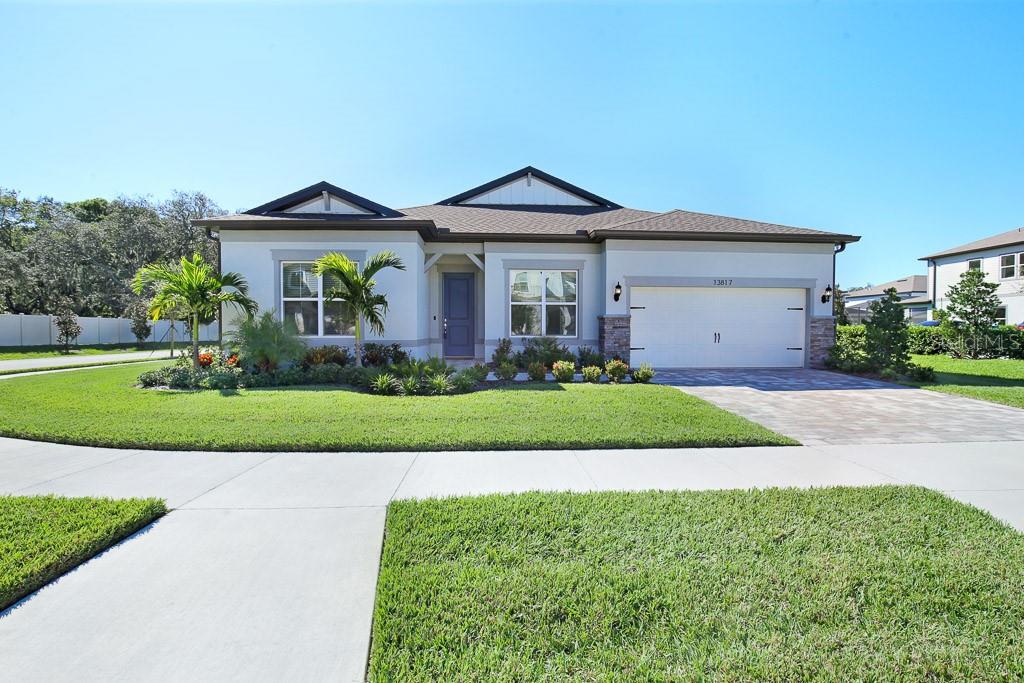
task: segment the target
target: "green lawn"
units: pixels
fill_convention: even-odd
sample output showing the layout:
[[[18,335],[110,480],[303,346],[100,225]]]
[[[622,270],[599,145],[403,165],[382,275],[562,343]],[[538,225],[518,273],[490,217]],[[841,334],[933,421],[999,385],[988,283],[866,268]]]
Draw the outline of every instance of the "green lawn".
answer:
[[[913,362],[934,368],[937,376],[935,383],[913,383],[917,386],[932,390],[1000,403],[1011,406],[1024,408],[1024,360],[996,359],[974,360],[956,359],[940,355],[913,355]]]
[[[980,511],[924,489],[905,487],[664,493],[531,494],[394,503],[389,507],[374,618],[369,678],[374,681],[914,681],[1020,680],[1024,675],[1024,537]]]
[[[141,349],[134,345],[117,345],[113,344],[78,347],[73,348],[70,354],[65,355],[60,347],[52,346],[17,347],[0,347],[0,361],[7,360],[22,360],[61,357],[84,357],[95,355],[126,353],[155,350],[161,348],[168,348],[167,344],[148,343]]]
[[[78,444],[167,449],[360,451],[723,446],[788,445],[796,442],[673,388],[653,385],[583,385],[535,384],[442,397],[387,397],[336,387],[295,387],[231,391],[171,392],[135,388],[139,367],[115,367],[0,380],[0,435]]]
[[[66,498],[51,496],[24,497],[0,496],[0,611],[166,513],[164,502],[154,499],[130,499]]]

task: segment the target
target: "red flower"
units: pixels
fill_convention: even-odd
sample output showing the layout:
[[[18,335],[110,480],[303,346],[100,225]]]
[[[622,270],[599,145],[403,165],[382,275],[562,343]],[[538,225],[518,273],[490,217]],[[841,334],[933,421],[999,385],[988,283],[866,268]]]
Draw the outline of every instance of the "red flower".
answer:
[[[200,367],[209,367],[213,362],[213,358],[212,354],[208,353],[200,353],[198,357]]]
[[[226,361],[226,365],[230,367],[234,367],[238,362],[238,354],[233,354],[228,357]]]

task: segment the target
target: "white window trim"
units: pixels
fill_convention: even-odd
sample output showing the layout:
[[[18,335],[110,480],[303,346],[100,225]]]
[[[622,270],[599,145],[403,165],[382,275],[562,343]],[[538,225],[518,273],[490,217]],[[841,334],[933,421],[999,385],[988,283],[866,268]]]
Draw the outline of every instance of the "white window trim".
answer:
[[[578,339],[580,334],[580,322],[579,285],[580,279],[579,270],[570,268],[553,268],[548,270],[535,268],[517,268],[508,270],[508,312],[507,327],[510,338],[519,339],[526,339],[542,337],[546,336],[559,339]],[[548,273],[571,273],[576,274],[576,302],[553,301],[551,305],[570,305],[576,307],[576,335],[546,335],[546,324],[547,320],[546,311],[548,302],[546,298],[547,284],[546,278]],[[541,335],[516,335],[512,333],[512,310],[515,305],[532,305],[541,307]],[[514,274],[522,272],[539,272],[541,276],[541,302],[516,302],[512,301],[513,291]]]
[[[970,259],[967,262],[967,271],[973,270],[971,264],[977,262],[978,266],[977,270],[982,270],[983,264],[983,259],[980,258]]]
[[[1003,325],[1007,324],[1008,311],[1006,305],[1001,305],[996,308],[997,313],[996,318],[997,324]],[[998,315],[999,311],[1002,311],[1002,316]]]
[[[1020,253],[1005,253],[999,255],[999,277],[1000,281],[1019,279],[1021,276],[1021,270],[1022,260],[1021,258],[1024,254]],[[1013,262],[1012,266],[1004,266],[1003,261],[1004,257],[1013,257]],[[1012,267],[1012,273],[1008,278],[1003,276],[1004,268],[1009,268]]]
[[[284,321],[284,302],[306,302],[317,301],[317,324],[318,334],[298,334],[304,338],[327,339],[354,339],[354,335],[328,335],[323,333],[324,325],[324,311],[325,295],[323,284],[323,275],[317,276],[317,284],[318,292],[316,297],[284,297],[285,283],[285,265],[307,264],[312,265],[314,261],[302,260],[288,260],[280,262],[280,291],[278,292],[280,304],[280,319]]]

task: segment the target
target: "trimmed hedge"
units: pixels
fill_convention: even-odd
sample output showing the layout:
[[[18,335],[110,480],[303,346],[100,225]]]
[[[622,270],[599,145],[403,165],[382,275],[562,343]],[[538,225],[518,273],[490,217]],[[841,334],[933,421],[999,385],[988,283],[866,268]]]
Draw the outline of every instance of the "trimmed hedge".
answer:
[[[921,355],[955,354],[957,345],[965,343],[955,330],[939,326],[931,327],[913,325],[908,328],[910,353]],[[986,351],[983,355],[990,357],[1004,357],[1014,359],[1024,359],[1024,330],[1008,325],[1003,325],[992,329],[990,335],[983,341]],[[865,325],[850,325],[837,327],[836,338],[836,349],[832,355],[838,359],[851,359],[864,354],[866,340]]]

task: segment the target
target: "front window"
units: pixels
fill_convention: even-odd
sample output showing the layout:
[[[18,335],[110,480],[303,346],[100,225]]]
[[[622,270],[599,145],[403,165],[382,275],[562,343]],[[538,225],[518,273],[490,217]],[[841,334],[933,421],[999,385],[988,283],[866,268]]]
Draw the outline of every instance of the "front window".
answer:
[[[510,271],[510,335],[516,337],[539,336],[577,337],[577,287],[578,271],[554,270],[550,271],[534,270]]]
[[[1005,325],[1007,320],[1007,310],[1005,306],[1001,306],[996,309],[996,314],[995,319],[997,324],[1001,325]]]
[[[1010,279],[1018,276],[1018,273],[1024,273],[1024,266],[1018,272],[1018,257],[1023,256],[1020,254],[1005,254],[1000,256],[1000,279]]]
[[[321,277],[313,274],[313,262],[290,262],[281,264],[282,272],[282,319],[293,321],[299,336],[354,336],[355,316],[348,304],[326,298],[336,283],[329,275]]]
[[[981,259],[973,259],[968,261],[968,270],[981,270],[981,263],[982,263]]]

